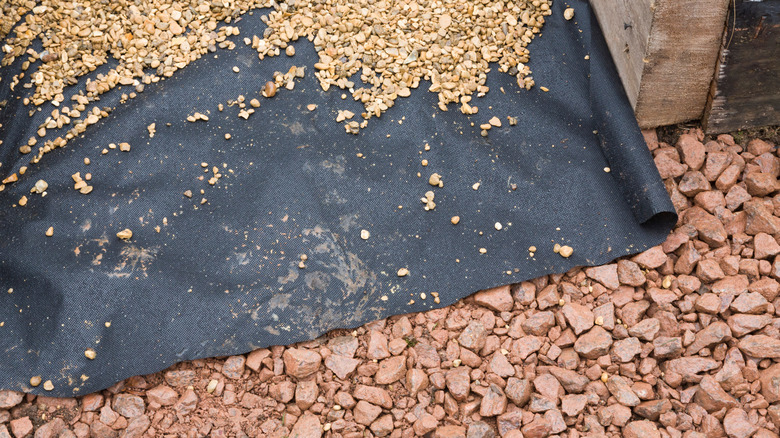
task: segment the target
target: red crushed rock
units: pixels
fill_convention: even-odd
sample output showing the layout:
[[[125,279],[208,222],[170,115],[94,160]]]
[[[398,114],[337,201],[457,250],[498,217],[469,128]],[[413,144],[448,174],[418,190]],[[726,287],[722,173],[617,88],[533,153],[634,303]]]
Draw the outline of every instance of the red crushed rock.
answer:
[[[201,436],[218,437],[238,436],[356,438],[360,437],[509,438],[581,437],[674,438],[777,438],[780,431],[780,200],[780,161],[774,144],[755,138],[740,146],[729,134],[708,139],[696,128],[667,143],[652,130],[643,133],[681,220],[663,244],[603,266],[583,268],[482,291],[447,308],[388,318],[350,331],[338,330],[320,339],[291,346],[272,346],[241,355],[180,363],[163,372],[131,378],[101,392],[73,399],[28,396],[12,391],[0,391],[0,438]]]

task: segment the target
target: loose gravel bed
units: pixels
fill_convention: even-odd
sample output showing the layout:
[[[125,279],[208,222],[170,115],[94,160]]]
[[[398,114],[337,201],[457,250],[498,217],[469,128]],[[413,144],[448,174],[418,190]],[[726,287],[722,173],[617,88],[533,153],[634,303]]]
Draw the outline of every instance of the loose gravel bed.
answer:
[[[681,219],[663,245],[604,266],[584,268],[480,292],[448,308],[378,320],[352,331],[342,330],[310,342],[257,350],[245,355],[180,363],[163,372],[127,379],[102,392],[78,398],[58,399],[0,390],[0,438],[183,436],[345,437],[427,437],[512,438],[624,436],[630,438],[677,437],[777,438],[780,427],[780,256],[780,194],[780,160],[773,144],[754,137],[738,145],[730,135],[707,138],[696,128],[675,138],[672,145],[659,141],[654,131],[644,134]]]

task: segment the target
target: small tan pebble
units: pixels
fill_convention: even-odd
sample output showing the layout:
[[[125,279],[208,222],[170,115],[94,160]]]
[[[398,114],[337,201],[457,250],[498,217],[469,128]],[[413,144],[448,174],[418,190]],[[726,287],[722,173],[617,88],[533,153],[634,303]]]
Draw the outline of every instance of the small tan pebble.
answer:
[[[79,192],[82,194],[88,194],[92,192],[93,188],[93,186],[87,185],[79,189]]]
[[[89,165],[91,162],[91,160],[89,158],[85,157],[83,161],[85,165]]]
[[[19,200],[18,203],[20,206],[25,206],[27,205],[28,199],[26,196],[22,196]]]
[[[120,143],[119,146],[120,151],[127,152],[129,152],[131,148],[130,144],[126,142],[122,142],[124,143]]]
[[[230,140],[232,137],[233,136],[229,133],[226,133],[224,136],[224,137],[226,140]]]
[[[607,373],[606,372],[602,372],[600,379],[601,381],[605,383],[607,382],[609,377]]]
[[[509,116],[508,119],[510,126],[514,126],[517,125],[518,119],[515,117]]]
[[[477,182],[472,185],[472,189],[476,191],[477,190],[478,190],[481,184],[482,183]]]
[[[48,238],[49,237],[53,236],[54,230],[52,229],[54,228],[50,226],[46,231],[45,234]]]
[[[299,269],[305,269],[306,266],[304,261],[302,259],[298,264]]]
[[[561,249],[561,245],[556,243],[553,248],[553,252],[555,253],[559,253]]]
[[[4,179],[3,179],[2,183],[5,184],[9,184],[18,181],[18,177],[16,173],[14,173],[12,174]]]
[[[458,367],[462,364],[462,360],[460,359],[454,359],[452,363],[453,367]]]
[[[44,180],[41,179],[36,182],[34,186],[31,190],[31,192],[36,193],[43,194],[41,193],[45,192],[48,187],[48,183]]]
[[[597,316],[595,319],[594,323],[599,326],[603,325],[604,321],[604,320],[603,316]]]
[[[565,301],[562,297],[561,299],[559,299],[558,305],[562,307],[563,306],[567,303]]]
[[[322,430],[326,432],[330,430],[331,428],[331,423],[328,422],[323,425]]]
[[[478,126],[483,130],[489,130],[494,126],[489,123],[485,123]]]
[[[574,10],[573,8],[566,8],[563,13],[564,18],[568,21],[569,20],[571,20],[574,16],[575,11]]]
[[[240,70],[239,67],[235,66],[234,65],[232,69],[234,73],[239,73]]]
[[[110,143],[108,146],[109,149],[113,149],[112,150],[117,148],[117,145],[114,143]]]
[[[204,162],[200,162],[202,163],[200,164],[202,168],[206,168],[208,167],[208,163]]]
[[[604,167],[604,169],[603,169],[605,173],[607,173],[611,172],[611,168],[609,167]]]
[[[587,60],[591,59],[590,58],[590,57],[589,55],[585,55],[584,59]]]
[[[310,111],[314,111],[317,107],[317,105],[315,104],[309,104],[308,103],[307,108]]]
[[[188,198],[191,198],[192,196],[193,195],[191,190],[185,190],[187,191],[183,192],[183,195]]]
[[[31,386],[36,387],[40,385],[42,381],[42,380],[41,376],[34,376],[32,377],[31,377],[29,382]]]
[[[366,240],[368,240],[370,236],[370,232],[367,230],[363,229],[362,231],[361,229],[360,235],[361,239]]]
[[[250,106],[254,107],[252,108],[256,108],[260,107],[260,102],[258,99],[254,98],[250,100]]]
[[[307,254],[302,254],[301,253],[300,258],[302,261],[306,261],[308,258]]]
[[[457,225],[459,223],[460,219],[460,217],[458,216],[454,216],[451,218],[451,222],[453,225]]]
[[[570,257],[573,253],[573,248],[569,246],[561,246],[559,253],[562,257],[566,258]]]
[[[485,248],[479,248],[479,253],[481,254],[485,254],[487,253],[487,249]]]
[[[441,177],[442,176],[437,173],[433,173],[429,178],[429,184],[433,186],[441,187],[443,184]]]
[[[664,277],[664,278],[662,281],[662,286],[664,289],[668,289],[671,287],[672,281],[672,277],[668,275]]]
[[[409,274],[409,270],[406,268],[401,268],[397,271],[397,275],[400,277],[404,277],[408,275]]]
[[[489,124],[493,126],[494,127],[501,127],[502,125],[501,121],[498,117],[494,116],[489,120]]]
[[[427,159],[423,159],[421,162],[421,165],[425,167],[426,166],[428,166],[428,161]]]
[[[342,408],[340,405],[336,404],[337,405],[334,405],[332,409],[335,411],[339,411],[343,409]]]
[[[290,57],[295,55],[295,49],[292,45],[288,45],[286,49],[285,50],[285,54]]]
[[[84,178],[86,181],[90,181],[92,178],[92,174],[90,173],[86,173]]]
[[[426,300],[427,296],[423,291],[421,294],[420,292],[420,297],[422,300]]]
[[[206,198],[205,197],[201,199],[200,204],[202,205],[208,202]]]
[[[208,384],[206,389],[208,393],[213,393],[218,385],[218,381],[215,379],[211,379]]]
[[[621,325],[622,325],[622,321],[619,317],[617,320],[616,318],[616,324]]]
[[[104,326],[107,328],[111,327],[111,323],[112,322],[108,321],[104,323]]]
[[[550,90],[546,87],[542,86],[540,86],[540,90],[544,92],[548,92]]]
[[[132,238],[133,234],[131,230],[126,228],[126,229],[120,231],[116,233],[116,236],[120,239],[124,240],[128,240]]]
[[[534,246],[530,246],[528,250],[530,252],[536,252],[537,250],[538,249]]]
[[[494,225],[494,228],[497,230],[501,230],[503,227],[501,223],[500,222],[496,222]]]
[[[274,97],[276,93],[277,87],[275,83],[271,81],[268,81],[264,86],[262,91],[262,95],[267,98],[269,98]]]
[[[91,360],[94,360],[96,357],[96,353],[94,349],[90,348],[89,348],[84,351],[84,353],[85,357]]]
[[[151,123],[151,124],[147,126],[147,128],[150,138],[152,138],[155,136],[156,130],[156,123]]]
[[[108,152],[108,149],[104,149],[106,148],[102,149],[101,154],[104,155],[108,154],[109,150]]]
[[[20,175],[24,175],[26,173],[27,167],[28,166],[22,166],[21,168],[20,166],[19,173]]]
[[[43,384],[43,386],[44,390],[48,391],[52,391],[54,388],[54,386],[51,380],[46,380]]]

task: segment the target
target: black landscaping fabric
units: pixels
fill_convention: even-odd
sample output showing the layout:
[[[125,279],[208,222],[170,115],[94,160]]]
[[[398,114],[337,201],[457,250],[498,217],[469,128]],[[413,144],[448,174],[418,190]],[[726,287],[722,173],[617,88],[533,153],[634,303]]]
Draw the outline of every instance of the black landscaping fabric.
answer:
[[[29,378],[38,375],[55,383],[50,395],[67,396],[91,393],[127,377],[155,372],[183,360],[244,353],[256,348],[313,339],[334,328],[353,328],[375,319],[449,305],[475,291],[568,270],[576,265],[598,265],[661,243],[677,218],[642,137],[587,1],[572,1],[577,14],[571,22],[563,19],[564,2],[556,2],[541,35],[529,47],[536,88],[520,91],[514,78],[492,69],[487,97],[473,100],[480,113],[465,117],[454,104],[442,113],[426,83],[354,136],[333,120],[341,108],[360,114],[363,108],[336,88],[323,93],[311,72],[315,57],[312,43],[302,40],[295,44],[297,54],[258,61],[256,52],[242,43],[243,37],[263,32],[259,12],[240,20],[236,50],[208,55],[164,81],[151,85],[129,104],[118,104],[120,91],[106,94],[98,105],[116,107],[111,115],[63,148],[49,154],[0,195],[0,388],[43,394],[42,386],[30,388]],[[30,118],[18,97],[30,90],[9,91],[10,77],[20,69],[18,62],[2,72],[0,100],[8,100],[0,115],[0,176],[10,175],[30,160],[16,151],[35,131],[52,107]],[[273,73],[306,64],[309,70],[292,91],[282,90],[246,120],[238,118],[236,105],[217,112],[217,103],[243,96],[254,98]],[[92,172],[93,193],[84,196],[73,189],[71,174]],[[478,125],[497,115],[504,125],[482,138]],[[219,167],[223,177],[212,187],[200,162]],[[49,182],[48,196],[30,195],[30,189],[39,178]],[[429,190],[435,191],[436,210],[424,211],[420,198]],[[132,151],[100,153],[111,143],[130,142]],[[552,252],[554,242],[574,248],[568,260]],[[209,122],[188,123],[184,117],[197,111],[210,115]],[[434,171],[443,176],[443,188],[431,188],[427,178]],[[134,231],[131,241],[120,241],[114,234],[127,227]],[[23,194],[31,199],[26,207],[13,206]],[[146,127],[156,122],[157,134],[150,139]],[[83,356],[87,347],[98,353],[93,361]],[[301,253],[308,256],[305,269],[298,269]],[[395,273],[404,266],[411,273],[402,279]],[[517,126],[509,126],[506,116],[517,117]],[[368,241],[360,238],[361,229],[371,232]],[[457,227],[449,222],[454,215],[461,216]],[[55,235],[43,235],[51,225]],[[530,245],[539,248],[532,259]]]

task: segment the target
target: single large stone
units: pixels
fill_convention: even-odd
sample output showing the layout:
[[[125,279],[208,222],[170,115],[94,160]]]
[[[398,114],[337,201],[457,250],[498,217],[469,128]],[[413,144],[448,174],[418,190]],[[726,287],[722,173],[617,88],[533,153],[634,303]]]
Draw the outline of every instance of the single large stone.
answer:
[[[359,400],[364,400],[373,404],[381,406],[387,409],[391,409],[393,406],[393,402],[389,393],[385,390],[381,388],[363,385],[357,385],[354,390],[352,395]]]
[[[578,335],[588,330],[594,326],[594,315],[591,310],[584,306],[576,303],[568,303],[561,309],[567,321],[572,328],[576,335]]]
[[[775,364],[760,373],[761,389],[762,394],[768,403],[774,403],[780,400],[780,364]]]
[[[237,356],[232,356],[225,360],[222,369],[222,374],[231,379],[239,379],[242,377],[245,367],[246,359],[242,354]]]
[[[476,352],[482,349],[486,343],[487,331],[485,327],[481,322],[475,321],[471,321],[462,332],[458,338],[459,344],[464,347]]]
[[[693,342],[686,351],[686,355],[691,356],[696,354],[703,349],[723,342],[731,338],[731,330],[725,322],[719,321],[715,321],[702,330],[697,333]]]
[[[671,410],[672,406],[670,401],[666,399],[661,400],[649,400],[641,403],[634,408],[634,413],[652,421],[657,421],[662,414]]]
[[[500,415],[505,411],[507,403],[507,397],[499,386],[495,384],[491,384],[481,402],[479,414],[483,417],[490,417]]]
[[[780,358],[780,339],[779,339],[765,335],[749,335],[741,339],[738,346],[741,351],[750,356],[757,358]]]
[[[550,374],[557,378],[567,393],[580,393],[584,392],[587,385],[590,381],[587,377],[575,371],[558,367],[551,367],[549,370]]]
[[[737,337],[741,337],[754,331],[759,330],[772,322],[772,316],[766,314],[762,315],[737,314],[729,317],[727,322],[732,332],[733,336]]]
[[[633,391],[628,381],[619,375],[613,375],[607,380],[606,385],[610,392],[620,404],[630,407],[637,406],[640,402],[639,398]]]
[[[369,425],[378,418],[382,411],[382,408],[362,400],[355,405],[353,411],[354,421],[360,424]]]
[[[0,390],[0,409],[10,409],[21,403],[24,397],[24,393],[8,390]]]
[[[555,325],[555,317],[552,311],[541,311],[533,314],[521,324],[523,331],[528,334],[536,336],[545,336],[550,329]]]
[[[606,330],[599,326],[595,326],[589,331],[578,338],[574,345],[574,350],[582,356],[588,359],[595,359],[607,353],[612,343],[612,338]]]
[[[505,390],[507,397],[517,406],[522,408],[530,400],[532,392],[532,385],[530,381],[526,379],[519,379],[511,376],[507,381],[507,384]]]
[[[445,376],[445,380],[447,388],[452,396],[459,401],[465,401],[470,393],[470,370],[466,367],[459,367],[448,370]]]
[[[646,420],[642,420],[640,421],[635,421],[627,424],[623,429],[623,438],[660,438],[661,436],[659,430],[653,422]]]
[[[739,405],[737,400],[729,394],[725,392],[719,383],[711,376],[705,376],[701,381],[695,395],[694,400],[699,405],[709,412],[715,412],[725,408],[731,408]]]
[[[132,418],[144,414],[145,410],[145,405],[143,400],[141,397],[129,394],[118,394],[114,397],[113,410],[125,417]]]
[[[323,432],[319,418],[315,415],[307,411],[306,411],[298,419],[288,437],[291,438],[321,438]]]
[[[513,307],[513,301],[510,289],[510,285],[507,285],[481,291],[474,294],[474,300],[476,304],[486,307],[492,310],[500,312],[511,311]]]
[[[322,358],[318,353],[310,350],[295,348],[287,348],[283,354],[283,358],[287,374],[297,378],[307,377],[317,371],[321,363]]]
[[[749,419],[748,415],[742,408],[733,408],[727,412],[723,420],[723,426],[725,431],[729,438],[748,438],[754,435],[758,429]]]
[[[406,373],[406,358],[403,356],[396,356],[384,360],[379,363],[379,369],[375,375],[375,382],[378,384],[388,384],[393,383],[403,378]]]
[[[355,370],[360,363],[359,359],[334,354],[330,354],[325,360],[325,366],[329,369],[340,379],[344,379]]]
[[[602,284],[608,289],[614,290],[620,286],[617,270],[617,264],[611,264],[586,268],[585,272],[588,277]]]
[[[175,404],[178,399],[178,395],[176,391],[169,387],[165,385],[160,385],[145,392],[149,402],[153,402],[158,404],[161,406],[169,406]]]
[[[684,382],[689,382],[698,383],[702,378],[701,373],[713,370],[720,366],[720,362],[708,358],[698,357],[684,357],[680,358],[669,360],[664,363],[665,372],[673,372],[681,375]]]

